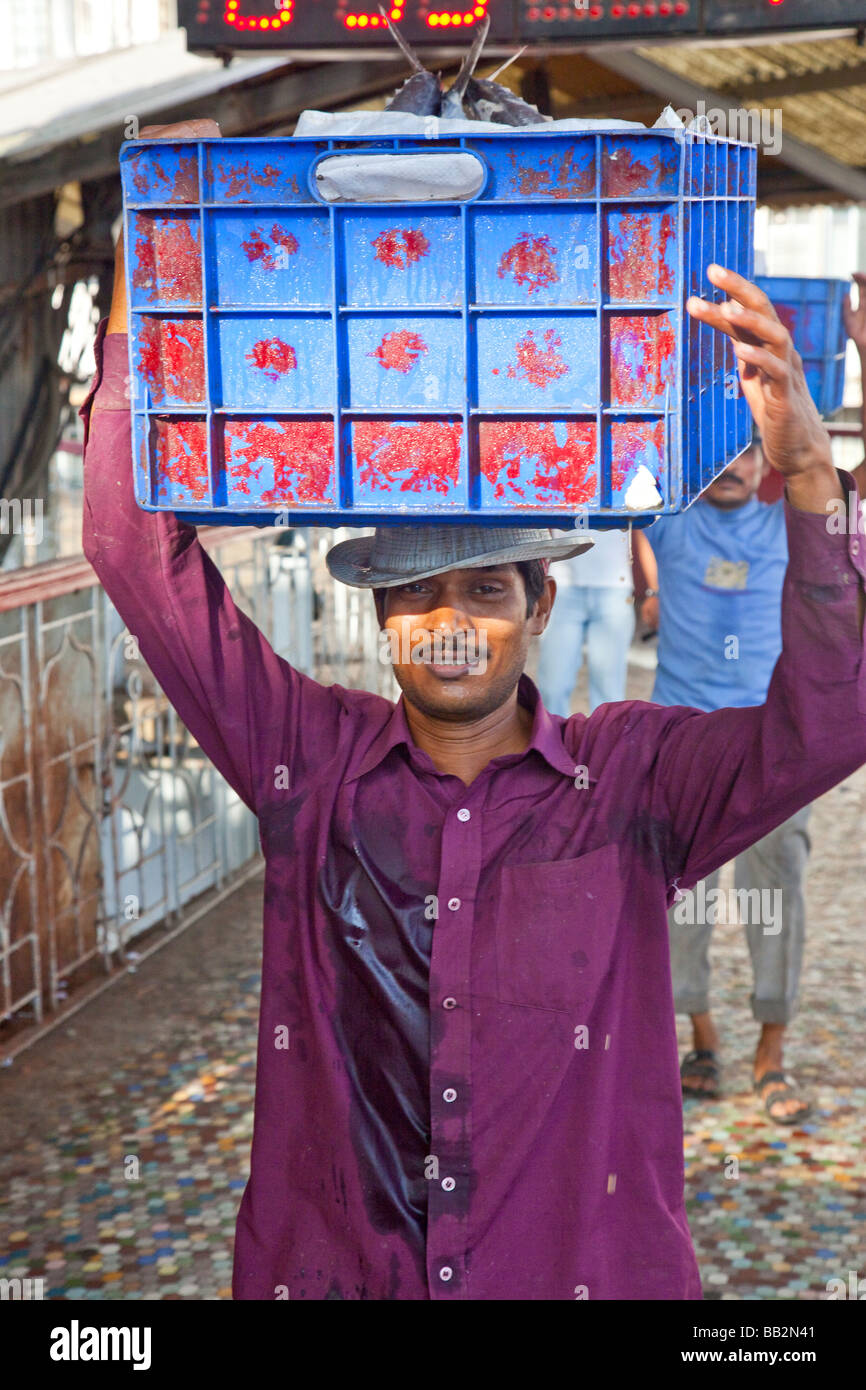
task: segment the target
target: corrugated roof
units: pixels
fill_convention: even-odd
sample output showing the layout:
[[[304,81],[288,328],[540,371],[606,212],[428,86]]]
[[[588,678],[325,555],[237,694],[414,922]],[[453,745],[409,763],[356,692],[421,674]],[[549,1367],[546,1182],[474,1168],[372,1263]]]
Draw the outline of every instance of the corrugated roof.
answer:
[[[866,50],[849,37],[762,45],[688,46],[658,46],[638,50],[641,56],[672,72],[748,102],[781,109],[783,131],[825,151],[842,162],[857,167],[866,166]]]

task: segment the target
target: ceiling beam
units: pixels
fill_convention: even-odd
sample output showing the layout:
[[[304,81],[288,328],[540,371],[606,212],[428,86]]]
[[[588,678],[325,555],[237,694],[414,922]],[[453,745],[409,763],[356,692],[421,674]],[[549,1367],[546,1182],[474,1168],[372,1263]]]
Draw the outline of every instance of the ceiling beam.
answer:
[[[631,50],[592,52],[594,61],[652,92],[678,109],[687,108],[696,112],[698,102],[703,101],[707,109],[757,109],[760,103],[730,92],[721,92],[670,71]],[[843,194],[851,201],[866,202],[866,171],[841,162],[825,150],[785,133],[783,127],[781,153],[775,158],[814,179],[819,188],[829,188]]]
[[[654,93],[638,93],[616,96],[601,96],[597,98],[576,100],[558,89],[554,89],[555,111],[557,118],[604,118],[639,119],[648,112],[658,115],[664,105]]]
[[[277,75],[224,89],[205,98],[181,101],[149,114],[147,124],[166,124],[208,115],[218,121],[224,136],[261,132],[279,122],[296,118],[305,107],[336,107],[396,87],[403,78],[390,63],[379,61],[340,63],[278,70]],[[0,207],[14,206],[50,192],[72,180],[83,182],[118,174],[118,154],[123,135],[123,118],[118,118],[117,124],[85,140],[59,144],[34,157],[16,161],[12,156],[0,161]]]
[[[749,98],[753,103],[766,104],[772,101],[813,92],[834,92],[857,86],[866,86],[866,62],[841,68],[816,72],[812,71],[799,74],[790,74],[778,79],[763,80],[757,77],[741,90],[741,94]]]

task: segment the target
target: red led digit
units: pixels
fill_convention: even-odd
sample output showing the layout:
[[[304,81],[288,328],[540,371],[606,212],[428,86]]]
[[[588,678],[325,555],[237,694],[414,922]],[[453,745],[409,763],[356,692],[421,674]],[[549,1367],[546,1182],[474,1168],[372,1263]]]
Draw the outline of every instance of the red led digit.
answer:
[[[254,9],[270,8],[270,16],[244,14],[241,10],[240,0],[226,0],[223,18],[226,23],[232,24],[239,29],[251,28],[264,30],[271,29],[277,30],[290,23],[293,17],[293,0],[286,0],[277,8],[260,4],[248,7]]]
[[[427,14],[426,19],[427,26],[432,28],[458,26],[462,27],[476,25],[486,14],[488,0],[476,0],[474,7],[464,12],[446,11],[437,11]],[[400,8],[400,13],[395,15],[398,0],[395,0],[394,7],[389,14],[392,19],[400,18],[405,7],[405,0],[399,0]],[[530,20],[537,19],[541,13],[536,9],[530,9],[527,16]]]

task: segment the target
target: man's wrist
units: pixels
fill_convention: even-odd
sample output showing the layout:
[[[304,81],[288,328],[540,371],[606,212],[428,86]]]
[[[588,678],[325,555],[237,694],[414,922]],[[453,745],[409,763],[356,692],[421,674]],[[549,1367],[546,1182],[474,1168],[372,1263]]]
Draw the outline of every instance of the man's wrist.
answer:
[[[798,472],[785,477],[785,494],[790,504],[800,511],[826,513],[830,501],[845,497],[844,489],[831,457],[822,457]]]

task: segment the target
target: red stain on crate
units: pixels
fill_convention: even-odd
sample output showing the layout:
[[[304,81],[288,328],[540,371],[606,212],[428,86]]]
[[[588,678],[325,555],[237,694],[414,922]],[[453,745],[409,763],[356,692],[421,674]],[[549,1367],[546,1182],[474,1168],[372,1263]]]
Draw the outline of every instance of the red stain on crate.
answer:
[[[595,182],[594,162],[590,160],[585,164],[575,163],[575,146],[565,149],[561,156],[554,154],[545,159],[536,158],[530,166],[520,166],[516,149],[510,149],[507,153],[513,167],[512,182],[513,191],[523,197],[542,196],[558,198],[575,198],[587,195],[593,191]]]
[[[668,213],[663,214],[657,232],[653,213],[630,213],[623,214],[619,222],[619,230],[610,238],[608,263],[610,296],[617,299],[644,300],[672,293],[674,286],[672,269],[666,262],[668,244],[675,236],[672,216]]]
[[[611,487],[614,494],[622,489],[634,468],[641,462],[650,469],[660,490],[664,459],[664,421],[615,421],[611,421]]]
[[[663,153],[650,156],[645,164],[638,159],[634,150],[623,144],[603,151],[602,172],[602,193],[608,196],[626,196],[653,190],[662,186],[666,177],[676,171],[678,158],[677,146],[671,141],[665,148]]]
[[[201,260],[198,239],[187,220],[160,220],[144,214],[138,217],[139,228],[144,223],[150,227],[149,233],[137,235],[135,250],[136,263],[132,277],[132,285],[151,301],[201,303]]]
[[[192,501],[203,501],[208,495],[206,424],[203,420],[185,420],[156,417],[153,422],[155,429],[154,459],[156,464],[158,488],[165,500],[174,500],[182,489]]]
[[[479,425],[479,451],[481,472],[491,485],[497,500],[504,501],[516,497],[525,502],[527,487],[533,490],[527,505],[573,507],[588,503],[594,496],[596,488],[596,427],[594,422],[569,422],[563,426],[550,422],[508,420],[504,421],[482,421]],[[521,474],[527,466],[536,469],[521,485]],[[557,439],[557,432],[564,437],[562,444]]]
[[[527,232],[521,235],[515,244],[501,256],[497,271],[498,277],[504,279],[507,274],[511,274],[517,284],[532,293],[558,282],[559,277],[552,259],[557,253],[557,248],[552,245],[548,235],[532,235]]]
[[[194,202],[198,200],[198,165],[196,157],[179,155],[176,170],[171,179],[153,151],[141,151],[130,159],[133,185],[140,198],[145,199],[150,195],[154,201],[181,202]]]
[[[424,421],[409,425],[360,420],[354,424],[353,438],[356,467],[360,484],[387,491],[449,493],[459,480],[462,426],[459,422],[451,423]]]
[[[195,403],[203,400],[205,392],[204,375],[203,330],[201,321],[145,319],[138,340],[138,371],[150,388],[153,403],[162,404],[167,395],[185,403]]]
[[[664,391],[666,385],[673,382],[673,369],[675,364],[676,334],[667,314],[634,315],[612,315],[610,319],[610,358],[611,402],[616,405],[653,404]]]
[[[430,253],[430,244],[428,238],[420,229],[404,228],[388,228],[372,241],[378,260],[385,265],[393,268],[404,269]]]
[[[229,421],[225,427],[227,466],[231,489],[234,493],[251,496],[249,482],[260,477],[266,459],[273,461],[274,487],[255,495],[263,506],[335,504],[333,425],[331,421],[312,420],[281,422],[275,425]]]
[[[144,160],[141,153],[129,159],[133,185],[140,198],[147,197],[150,187],[148,161]],[[161,174],[164,179],[160,165],[156,166],[158,173],[157,177]],[[145,165],[145,170],[141,166],[143,161]]]
[[[172,201],[197,201],[199,196],[198,169],[198,162],[195,156],[185,157],[181,156],[178,161],[178,167],[175,175],[172,196]]]
[[[406,330],[397,330],[385,335],[375,350],[367,355],[377,358],[382,368],[393,369],[406,374],[416,365],[421,355],[427,353],[428,347],[420,334]]]
[[[296,237],[278,224],[274,223],[268,237],[277,251],[272,250],[265,239],[265,235],[261,227],[254,228],[247,239],[241,242],[242,248],[251,264],[260,261],[263,269],[270,271],[276,269],[279,264],[284,269],[285,258],[298,252],[299,244]]]
[[[275,187],[280,177],[279,167],[268,164],[264,165],[261,171],[250,173],[249,162],[227,167],[221,164],[217,164],[216,179],[225,185],[223,195],[226,199],[233,198],[243,201],[248,201],[252,194],[252,185],[268,188]],[[295,177],[291,175],[287,182],[292,191],[297,194],[298,188]]]
[[[257,341],[246,355],[246,360],[262,371],[269,380],[276,383],[280,375],[297,368],[297,356],[294,348],[277,337]]]
[[[299,244],[295,235],[278,224],[274,224],[271,230],[270,236],[272,241],[278,248],[282,248],[286,255],[292,255],[296,254],[299,248]]]
[[[552,328],[545,331],[543,337],[545,346],[542,348],[535,340],[534,332],[531,328],[516,344],[517,365],[509,364],[507,374],[510,379],[523,379],[539,389],[545,389],[548,384],[569,372],[569,367],[557,350],[561,345],[561,339]]]

